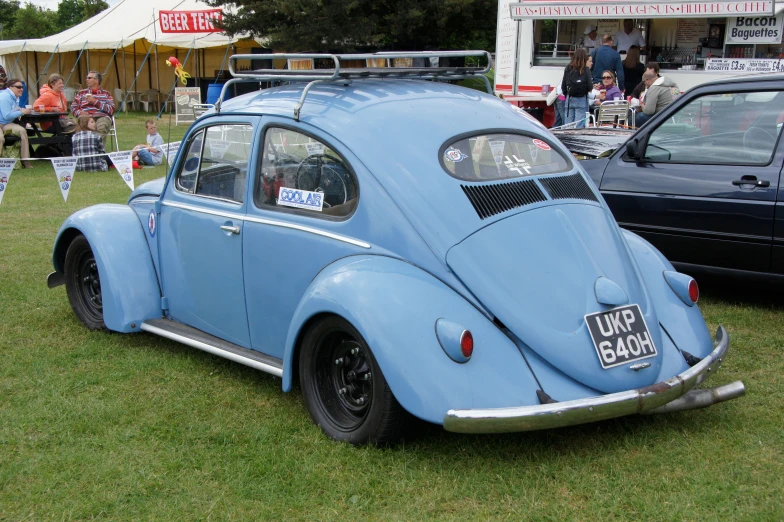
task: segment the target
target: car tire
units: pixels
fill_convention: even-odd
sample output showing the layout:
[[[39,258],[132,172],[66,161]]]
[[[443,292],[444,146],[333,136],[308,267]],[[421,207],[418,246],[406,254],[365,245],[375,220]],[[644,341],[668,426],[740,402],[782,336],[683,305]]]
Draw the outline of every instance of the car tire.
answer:
[[[106,328],[103,317],[102,298],[99,272],[93,252],[88,241],[83,235],[79,235],[70,244],[66,254],[65,263],[65,282],[67,294],[72,308],[78,319],[90,330],[105,330]]]
[[[409,415],[397,401],[387,383],[369,347],[358,331],[348,321],[336,316],[331,316],[322,319],[308,329],[300,346],[299,369],[300,383],[308,410],[313,420],[329,438],[357,445],[384,445],[397,442],[403,435],[408,424]]]

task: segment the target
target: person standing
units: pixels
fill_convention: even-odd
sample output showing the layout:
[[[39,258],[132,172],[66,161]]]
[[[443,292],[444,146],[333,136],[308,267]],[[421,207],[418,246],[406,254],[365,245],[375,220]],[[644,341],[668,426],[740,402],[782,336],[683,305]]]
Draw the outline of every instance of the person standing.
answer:
[[[597,34],[597,30],[596,26],[588,25],[584,31],[583,42],[582,46],[586,49],[589,54],[597,47],[602,44]]]
[[[19,135],[21,143],[20,157],[24,168],[30,168],[29,155],[29,144],[27,132],[25,127],[13,122],[23,115],[30,114],[31,109],[24,108],[20,108],[20,99],[23,89],[23,85],[21,80],[17,78],[13,78],[8,81],[8,86],[5,90],[0,90],[0,155],[2,151],[5,141],[5,132],[10,131],[15,134]]]
[[[623,61],[623,65],[625,81],[625,96],[632,96],[633,89],[642,81],[642,77],[646,67],[640,62],[640,50],[638,46],[634,45],[628,49],[626,57]]]
[[[86,77],[87,88],[79,91],[76,95],[71,105],[71,111],[74,116],[78,118],[84,115],[88,115],[94,117],[96,130],[100,135],[105,148],[107,137],[112,126],[112,122],[111,118],[115,111],[115,106],[113,98],[110,93],[101,87],[102,75],[96,71],[89,71]]]
[[[157,126],[154,120],[147,120],[145,124],[147,131],[147,143],[136,145],[133,150],[132,160],[137,160],[141,163],[147,165],[161,165],[163,157],[163,146],[164,142],[162,137],[157,132]]]
[[[566,66],[561,86],[562,91],[566,94],[566,124],[577,122],[576,128],[584,128],[585,124],[585,117],[588,110],[588,94],[591,90],[592,86],[592,78],[589,63],[590,58],[584,48],[577,48],[574,53],[570,64]]]
[[[41,89],[38,97],[33,103],[33,108],[37,110],[42,107],[48,112],[55,112],[68,113],[67,102],[64,92],[64,80],[62,76],[56,73],[49,76],[47,83]],[[64,133],[71,133],[75,131],[76,127],[76,122],[65,117],[59,118],[59,125]],[[47,130],[52,126],[52,122],[42,122],[41,125],[42,130]]]
[[[73,155],[79,157],[77,161],[76,169],[80,171],[99,171],[106,172],[108,169],[108,164],[104,155],[105,149],[101,140],[100,136],[96,131],[96,123],[94,117],[87,115],[83,115],[78,118],[77,125],[77,131],[72,137],[72,145]]]
[[[646,45],[641,33],[638,29],[634,28],[633,20],[629,19],[623,19],[623,30],[618,31],[615,36],[615,43],[618,53],[626,53],[632,45],[636,45],[642,49],[644,49]]]
[[[596,49],[592,55],[593,59],[593,83],[597,85],[597,89],[601,89],[601,81],[602,73],[606,70],[612,71],[617,80],[617,85],[620,90],[624,90],[625,80],[623,65],[619,53],[613,49],[613,39],[611,35],[605,34],[602,39],[602,45]]]

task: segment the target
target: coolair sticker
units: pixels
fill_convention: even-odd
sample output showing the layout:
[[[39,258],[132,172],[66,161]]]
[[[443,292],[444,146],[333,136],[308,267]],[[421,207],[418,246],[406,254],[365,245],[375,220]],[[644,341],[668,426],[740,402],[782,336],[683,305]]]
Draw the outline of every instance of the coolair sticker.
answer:
[[[526,175],[530,175],[530,164],[524,160],[512,154],[511,159],[508,155],[504,157],[504,164],[509,171],[516,172],[521,176]]]
[[[444,154],[445,160],[457,163],[468,157],[467,155],[458,149],[451,147],[446,150]]]
[[[151,237],[155,237],[156,227],[156,217],[154,209],[152,211],[151,209],[148,219],[148,229]]]
[[[539,148],[546,151],[550,151],[552,149],[551,148],[547,143],[543,141],[538,139],[534,139],[533,142],[534,145]]]
[[[321,212],[323,205],[323,193],[289,188],[281,188],[277,200],[278,205],[298,208],[318,211]]]

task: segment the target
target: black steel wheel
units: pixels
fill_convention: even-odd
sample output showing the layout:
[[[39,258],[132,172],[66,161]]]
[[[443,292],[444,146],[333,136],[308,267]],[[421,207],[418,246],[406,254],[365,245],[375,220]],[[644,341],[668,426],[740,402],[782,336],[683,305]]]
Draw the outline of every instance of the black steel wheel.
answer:
[[[330,316],[313,325],[304,336],[300,350],[299,367],[300,382],[307,407],[315,423],[331,438],[357,445],[369,443],[379,445],[396,442],[403,434],[407,423],[408,415],[393,395],[369,347],[357,330],[342,318]]]
[[[67,295],[73,310],[78,319],[88,328],[92,330],[102,330],[106,329],[103,318],[102,296],[99,272],[95,258],[88,241],[84,236],[80,235],[70,244],[66,254],[65,265],[65,279]]]

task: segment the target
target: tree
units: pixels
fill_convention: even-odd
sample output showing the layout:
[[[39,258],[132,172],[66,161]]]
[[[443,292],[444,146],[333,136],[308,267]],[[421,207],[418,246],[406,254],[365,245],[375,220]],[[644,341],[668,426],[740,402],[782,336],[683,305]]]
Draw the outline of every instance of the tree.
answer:
[[[4,37],[10,39],[29,39],[40,38],[57,33],[57,24],[56,13],[48,9],[42,8],[29,3],[16,11],[13,24],[9,35]]]
[[[20,7],[18,0],[0,0],[0,40],[5,39],[11,39],[11,31],[14,24],[15,16]]]
[[[62,31],[79,24],[106,9],[110,6],[103,0],[61,0],[58,6],[57,12],[58,30]]]
[[[231,3],[236,9],[233,13],[224,12],[223,27],[230,34],[246,34],[267,39],[270,46],[288,51],[351,51],[362,49],[382,48],[388,50],[462,49],[475,48],[493,50],[495,41],[497,2],[493,0],[246,0],[236,0]],[[216,8],[228,3],[223,0],[206,0]]]

